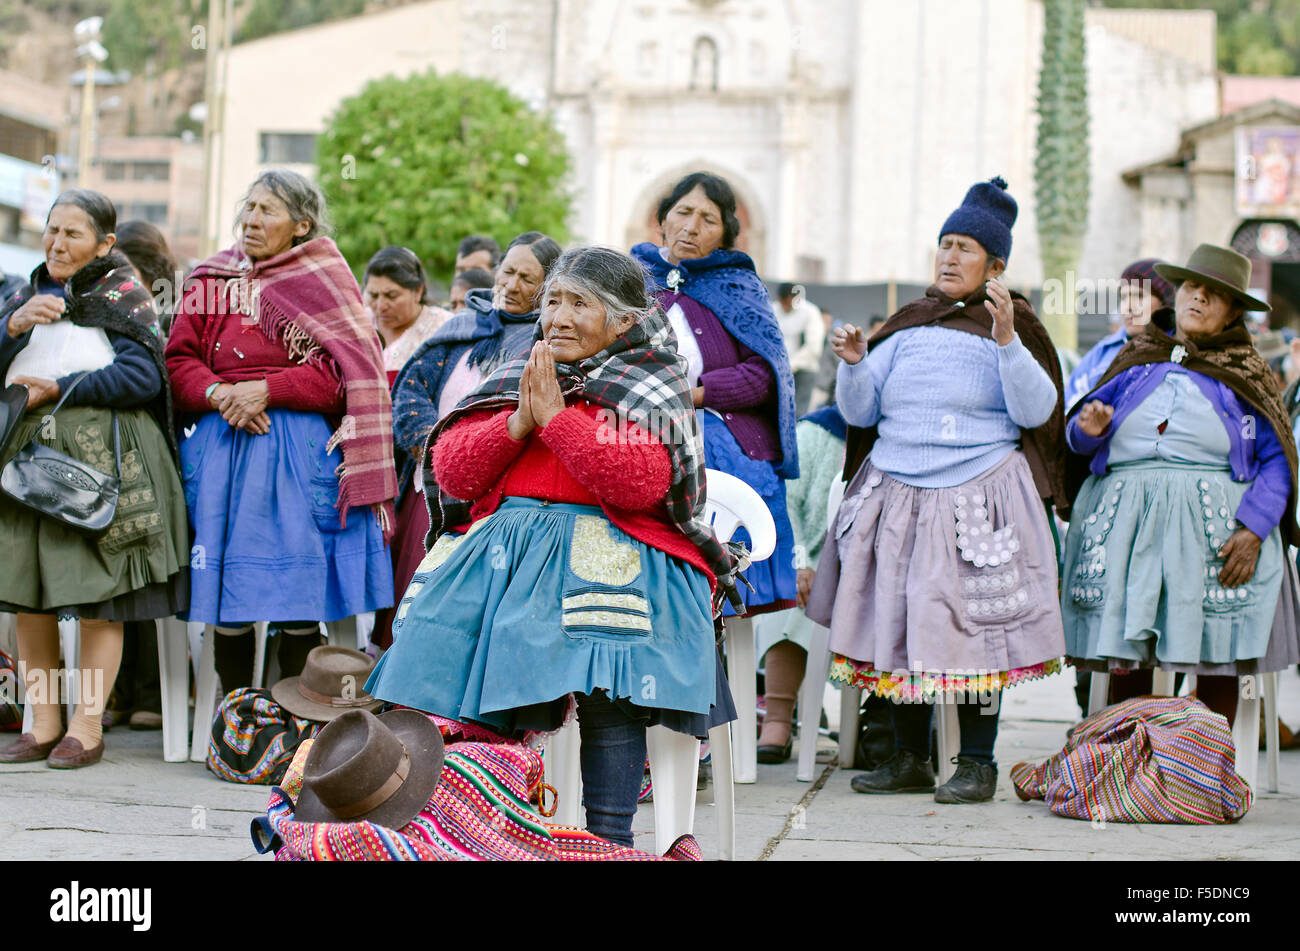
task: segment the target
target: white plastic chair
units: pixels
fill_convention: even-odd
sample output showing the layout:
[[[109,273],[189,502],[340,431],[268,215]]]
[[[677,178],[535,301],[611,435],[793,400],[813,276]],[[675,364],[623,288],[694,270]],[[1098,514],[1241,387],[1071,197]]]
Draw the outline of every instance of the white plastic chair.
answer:
[[[196,629],[201,640],[197,656],[195,699],[195,714],[190,747],[190,761],[201,762],[205,761],[212,722],[219,698],[212,639],[217,636],[212,626],[191,622],[188,628],[192,645]],[[374,612],[321,624],[329,645],[362,649],[374,622]],[[254,686],[263,686],[266,671],[267,622],[255,623]]]
[[[733,741],[733,767],[736,783],[755,783],[757,776],[756,743],[757,735],[756,694],[756,649],[752,619],[732,616],[724,621],[728,677],[738,713]],[[775,549],[777,540],[774,520],[759,494],[739,478],[719,470],[707,469],[708,500],[704,516],[719,539],[726,542],[742,525],[750,535],[750,561],[756,562],[768,559]]]
[[[653,787],[656,851],[663,855],[680,836],[693,832],[701,741],[655,725],[647,729],[647,750]],[[726,543],[740,526],[745,528],[751,536],[751,561],[769,558],[776,544],[775,523],[760,496],[742,480],[721,471],[708,469],[705,517],[720,541]],[[546,772],[556,787],[559,799],[555,820],[560,825],[585,825],[581,803],[580,738],[576,717],[549,740],[544,754]],[[750,738],[750,758],[756,774],[755,658],[752,624],[738,625],[733,642],[732,624],[727,624],[728,673],[740,717],[738,729]],[[709,738],[719,835],[719,859],[735,859],[735,827],[732,738],[729,724],[710,729]],[[743,641],[746,629],[748,634],[748,666],[738,666],[732,646]],[[737,684],[748,685],[747,699],[737,695]],[[743,716],[749,710],[748,727]]]
[[[1238,702],[1232,732],[1236,755],[1235,767],[1239,776],[1255,791],[1258,777],[1260,700],[1262,695],[1264,705],[1267,766],[1267,792],[1279,792],[1279,739],[1277,713],[1278,676],[1276,672],[1262,674],[1244,675],[1238,679]],[[1090,677],[1089,716],[1105,708],[1108,694],[1109,674],[1094,672]],[[1156,669],[1153,675],[1152,694],[1158,696],[1173,696],[1174,673]],[[1194,689],[1194,677],[1189,677],[1189,689]]]
[[[80,634],[79,623],[75,618],[69,619],[60,618],[57,623],[61,652],[65,673],[64,683],[66,716],[68,721],[72,720],[80,693],[80,672],[78,667]],[[30,704],[25,704],[22,732],[30,732],[34,723],[34,710]],[[57,689],[58,684],[50,684],[49,690]],[[111,685],[105,685],[107,690],[111,690]],[[15,657],[15,663],[19,663],[19,658]],[[15,638],[16,636],[16,616],[15,618]]]
[[[824,701],[824,686],[829,670],[829,630],[821,625],[813,625],[804,681],[799,704],[801,713],[799,735],[800,749],[796,777],[797,781],[812,782],[814,777],[817,730]],[[934,714],[938,738],[938,784],[946,782],[956,770],[952,760],[959,753],[960,733],[956,705],[950,697],[940,692],[936,697]],[[856,743],[860,727],[861,689],[841,684],[839,766],[851,770],[856,754]],[[832,527],[846,489],[846,483],[840,478],[831,483],[827,505],[827,527]]]

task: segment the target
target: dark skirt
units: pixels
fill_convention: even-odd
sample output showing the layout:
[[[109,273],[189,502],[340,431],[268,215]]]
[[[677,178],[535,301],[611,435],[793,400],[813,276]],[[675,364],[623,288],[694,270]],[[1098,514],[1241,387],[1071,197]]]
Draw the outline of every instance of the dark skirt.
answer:
[[[30,566],[23,570],[0,572],[0,610],[15,613],[53,614],[119,622],[165,618],[186,610],[189,598],[189,540],[183,492],[167,441],[147,408],[118,410],[121,458],[119,503],[113,520],[104,535],[93,538],[33,512],[0,494],[0,548],[9,564]],[[65,405],[54,418],[51,437],[43,443],[104,472],[114,472],[112,414],[108,408]],[[41,431],[48,406],[25,414],[2,458],[6,462]]]

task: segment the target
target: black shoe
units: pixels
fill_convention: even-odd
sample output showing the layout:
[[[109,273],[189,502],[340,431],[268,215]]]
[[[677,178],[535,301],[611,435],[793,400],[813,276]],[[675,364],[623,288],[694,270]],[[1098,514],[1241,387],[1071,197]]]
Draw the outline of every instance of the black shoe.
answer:
[[[756,759],[758,763],[769,764],[778,764],[787,762],[792,755],[793,743],[793,726],[792,731],[783,746],[771,745],[757,745],[756,750]]]
[[[853,777],[850,784],[853,790],[860,793],[881,794],[908,793],[926,793],[935,791],[934,776],[928,763],[908,750],[901,750],[875,770]]]
[[[996,790],[997,776],[997,765],[957,756],[954,760],[957,765],[954,775],[935,792],[935,802],[954,804],[986,802],[992,799]]]

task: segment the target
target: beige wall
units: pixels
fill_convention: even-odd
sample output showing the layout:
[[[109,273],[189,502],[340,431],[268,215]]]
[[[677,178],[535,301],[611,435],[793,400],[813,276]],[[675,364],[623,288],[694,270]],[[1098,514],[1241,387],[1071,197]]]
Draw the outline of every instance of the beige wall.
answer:
[[[391,75],[404,76],[434,68],[444,72],[459,68],[459,3],[455,0],[433,0],[359,18],[311,27],[235,46],[231,51],[219,191],[216,196],[217,247],[231,244],[235,205],[255,176],[266,167],[258,163],[261,132],[320,132],[328,115],[343,98],[357,94],[369,81]],[[315,172],[309,166],[297,170]]]

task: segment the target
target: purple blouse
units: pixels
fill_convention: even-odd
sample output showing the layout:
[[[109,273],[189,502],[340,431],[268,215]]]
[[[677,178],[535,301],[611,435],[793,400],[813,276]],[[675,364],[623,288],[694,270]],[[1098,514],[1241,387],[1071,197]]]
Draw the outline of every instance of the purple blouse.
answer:
[[[751,458],[772,462],[781,460],[780,443],[772,421],[776,415],[775,401],[777,390],[775,374],[765,359],[732,337],[709,308],[685,294],[665,289],[654,296],[666,311],[675,304],[679,305],[696,337],[703,363],[700,384],[704,389],[703,407],[718,411],[743,451]]]

